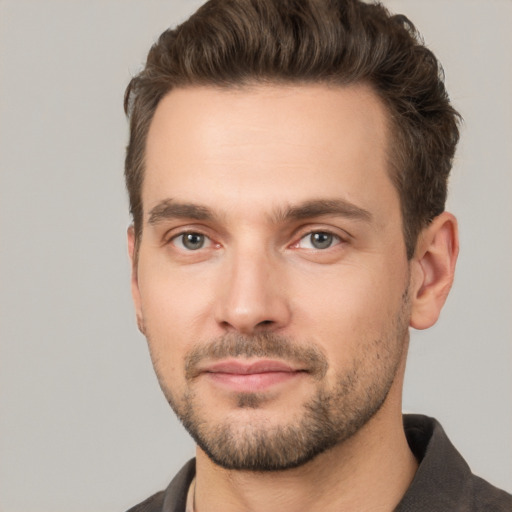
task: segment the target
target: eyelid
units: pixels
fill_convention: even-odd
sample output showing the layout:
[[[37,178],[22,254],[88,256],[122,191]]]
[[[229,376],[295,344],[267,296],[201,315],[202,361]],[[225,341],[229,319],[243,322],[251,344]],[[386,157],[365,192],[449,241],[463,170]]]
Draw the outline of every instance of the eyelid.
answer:
[[[180,250],[187,252],[197,252],[201,250],[208,249],[212,247],[213,243],[212,239],[208,236],[204,234],[197,231],[184,231],[173,236],[169,241],[170,244],[172,244]],[[202,246],[196,249],[192,249],[185,247],[183,241],[183,237],[190,234],[202,236],[204,238],[204,242]],[[181,240],[179,244],[176,241]]]
[[[203,226],[193,225],[181,225],[170,229],[165,232],[162,236],[162,246],[173,244],[173,241],[184,235],[189,234],[197,234],[205,237],[205,239],[209,241],[208,247],[216,243],[214,239],[209,232],[210,231]]]
[[[300,248],[310,250],[326,251],[342,243],[342,239],[338,235],[325,231],[313,231],[303,236],[299,239],[297,243],[297,247]],[[330,236],[332,244],[327,247],[323,248],[313,247],[315,246],[309,247],[300,247],[300,245],[303,241],[307,243],[308,239],[311,239],[313,235],[321,233]],[[312,240],[311,240],[309,245],[313,245]]]
[[[183,234],[190,233],[194,233],[203,234],[206,236],[208,236],[205,226],[193,223],[187,223],[183,222],[175,225],[171,224],[164,229],[162,231],[161,237],[164,244],[170,242],[174,238]]]
[[[341,228],[337,228],[332,226],[320,225],[311,225],[303,226],[295,231],[293,235],[293,241],[290,245],[290,247],[294,247],[305,237],[309,236],[314,233],[325,233],[333,236],[339,239],[341,243],[347,243],[353,238],[351,234]]]

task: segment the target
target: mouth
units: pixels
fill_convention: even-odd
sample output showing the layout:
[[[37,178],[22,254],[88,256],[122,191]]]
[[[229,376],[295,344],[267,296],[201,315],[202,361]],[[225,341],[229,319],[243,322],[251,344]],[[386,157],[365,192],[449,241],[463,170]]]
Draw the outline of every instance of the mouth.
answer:
[[[282,361],[265,359],[256,361],[236,359],[228,359],[205,366],[200,373],[216,385],[220,386],[225,389],[238,392],[262,392],[278,385],[290,382],[308,373],[305,369],[296,368]]]

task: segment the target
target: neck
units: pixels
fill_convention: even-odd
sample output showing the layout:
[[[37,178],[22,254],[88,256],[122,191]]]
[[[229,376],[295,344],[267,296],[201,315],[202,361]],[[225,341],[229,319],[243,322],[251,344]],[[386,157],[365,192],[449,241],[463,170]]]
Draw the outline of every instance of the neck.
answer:
[[[304,512],[313,510],[332,511],[392,511],[405,493],[415,474],[417,463],[407,444],[402,424],[400,400],[396,403],[391,393],[383,407],[372,419],[351,438],[320,455],[302,467],[276,472],[256,472],[225,470],[216,465],[199,448],[197,454],[196,499],[196,512],[233,512],[243,510],[247,512]]]

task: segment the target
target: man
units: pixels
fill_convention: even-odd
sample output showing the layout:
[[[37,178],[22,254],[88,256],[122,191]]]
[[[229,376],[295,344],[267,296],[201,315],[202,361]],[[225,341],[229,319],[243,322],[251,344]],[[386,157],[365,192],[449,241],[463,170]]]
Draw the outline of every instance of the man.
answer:
[[[410,327],[424,330],[435,323],[452,284],[458,249],[456,218],[444,211],[446,184],[458,137],[458,114],[450,105],[435,57],[421,44],[412,24],[402,16],[390,16],[384,7],[355,0],[212,0],[178,28],[164,32],[149,54],[145,69],[128,85],[125,105],[131,119],[125,171],[133,221],[128,237],[133,268],[132,289],[139,328],[147,338],[153,364],[165,397],[198,445],[196,459],[188,463],[167,488],[131,510],[138,511],[213,511],[512,510],[512,497],[473,475],[435,420],[420,416],[401,416],[401,397]]]

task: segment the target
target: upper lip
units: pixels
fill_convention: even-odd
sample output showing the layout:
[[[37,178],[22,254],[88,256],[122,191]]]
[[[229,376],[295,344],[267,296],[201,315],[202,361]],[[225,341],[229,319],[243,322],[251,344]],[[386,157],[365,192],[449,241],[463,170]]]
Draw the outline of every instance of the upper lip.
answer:
[[[267,359],[254,361],[229,359],[206,365],[202,368],[202,372],[207,373],[221,373],[243,375],[248,375],[261,373],[280,372],[285,372],[292,373],[302,370],[293,367],[289,364],[278,360],[269,360]]]

